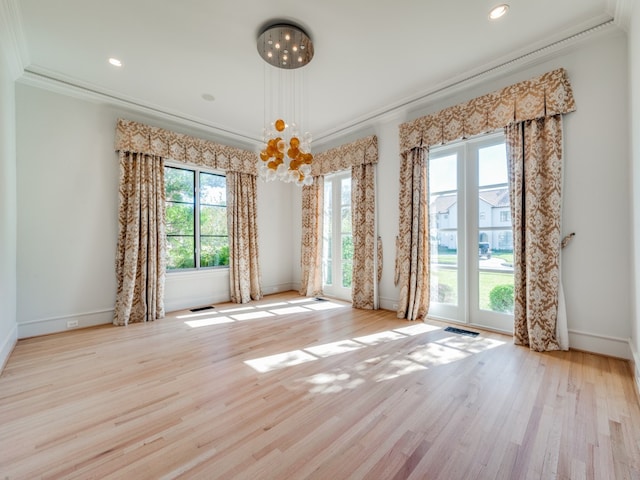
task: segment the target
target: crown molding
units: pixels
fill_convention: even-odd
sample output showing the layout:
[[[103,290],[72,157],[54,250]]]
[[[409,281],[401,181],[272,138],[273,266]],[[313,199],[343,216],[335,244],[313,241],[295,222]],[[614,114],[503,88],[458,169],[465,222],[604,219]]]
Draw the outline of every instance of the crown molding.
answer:
[[[407,98],[383,109],[369,113],[346,124],[339,125],[329,131],[317,133],[314,137],[314,144],[320,147],[326,143],[332,142],[346,134],[361,130],[372,124],[376,124],[389,115],[405,113],[423,108],[429,104],[480,84],[523,69],[554,58],[571,50],[597,35],[619,32],[620,28],[612,17],[602,17],[597,25],[584,24],[572,32],[564,32],[550,42],[531,45],[529,48],[514,52],[510,56],[499,59],[490,64],[484,65],[474,70],[468,71],[415,96]],[[617,0],[621,1],[634,1],[632,0]]]
[[[247,150],[258,150],[260,146],[260,140],[245,134],[227,129],[222,126],[213,124],[202,119],[186,115],[182,112],[172,111],[162,107],[118,94],[87,83],[83,83],[55,72],[39,67],[30,66],[26,68],[18,80],[20,84],[31,86],[73,97],[94,102],[115,106],[153,118],[161,119],[203,132],[219,143]]]
[[[29,63],[25,37],[23,32],[21,16],[16,0],[0,0],[0,47],[3,51],[6,58],[10,74],[14,81],[18,79],[23,74],[25,66]]]
[[[608,0],[615,2],[613,14],[616,25],[622,29],[627,32],[629,31],[634,0]]]

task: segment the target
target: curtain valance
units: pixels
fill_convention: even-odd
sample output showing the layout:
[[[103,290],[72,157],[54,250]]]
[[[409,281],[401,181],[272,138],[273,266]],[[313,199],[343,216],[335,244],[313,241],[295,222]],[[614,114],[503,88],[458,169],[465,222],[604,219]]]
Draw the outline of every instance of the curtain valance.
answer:
[[[143,153],[177,161],[215,169],[256,175],[256,168],[257,154],[243,149],[224,145],[132,121],[119,118],[116,129],[115,146],[116,151]]]
[[[312,167],[312,175],[316,176],[320,175],[324,175],[348,169],[355,165],[370,164],[374,164],[378,162],[378,151],[377,136],[373,135],[355,141],[314,155]]]
[[[571,112],[576,109],[570,83],[564,69],[560,68],[535,78],[512,85],[462,104],[457,105],[400,125],[400,148],[401,154],[415,147],[441,144],[506,127],[508,124]]]

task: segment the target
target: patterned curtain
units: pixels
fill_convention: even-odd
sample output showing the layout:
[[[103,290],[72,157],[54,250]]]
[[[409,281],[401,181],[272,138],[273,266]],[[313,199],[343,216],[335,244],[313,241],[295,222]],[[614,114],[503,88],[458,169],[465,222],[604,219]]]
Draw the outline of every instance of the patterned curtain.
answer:
[[[120,183],[119,188],[119,231],[116,261],[117,293],[114,320],[114,325],[126,325],[130,323],[150,321],[164,317],[165,243],[165,218],[164,163],[161,157],[141,153],[119,152]]]
[[[567,338],[566,332],[557,332],[560,297],[561,204],[562,198],[562,115],[548,117],[516,123],[505,127],[509,168],[509,184],[513,230],[514,252],[514,343],[527,346],[536,351],[567,349],[569,345],[559,345],[558,337]]]
[[[428,159],[428,147],[418,147],[402,154],[400,169],[401,174],[399,202],[399,232],[396,248],[396,285],[400,285],[400,295],[397,313],[397,317],[415,320],[423,317],[427,314],[429,305],[429,264],[430,260],[428,236],[429,228],[428,221],[429,217],[427,201],[428,195],[428,181],[426,163]]]
[[[300,295],[309,296],[322,295],[322,242],[324,177],[320,175],[315,177],[312,185],[302,187],[302,221],[301,244],[301,267],[302,273]]]
[[[227,208],[228,214],[230,293],[231,301],[237,303],[244,303],[262,298],[258,257],[258,249],[256,215],[256,176],[251,174],[234,172],[228,172],[226,177],[227,185]]]
[[[369,309],[378,309],[376,281],[378,277],[377,272],[376,252],[377,246],[375,215],[376,196],[375,187],[375,164],[360,164],[352,166],[352,232],[354,248],[352,283],[352,304],[354,308]]]

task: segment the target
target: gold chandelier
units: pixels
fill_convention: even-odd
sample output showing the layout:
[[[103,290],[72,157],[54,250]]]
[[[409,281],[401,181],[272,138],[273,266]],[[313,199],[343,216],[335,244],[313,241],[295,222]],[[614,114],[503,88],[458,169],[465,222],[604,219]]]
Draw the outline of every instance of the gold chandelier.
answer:
[[[311,173],[311,166],[313,159],[311,152],[312,135],[308,132],[302,134],[300,126],[305,114],[303,80],[303,73],[300,69],[310,62],[314,53],[313,45],[308,35],[299,27],[290,23],[276,23],[268,26],[258,35],[257,46],[259,54],[266,62],[264,67],[265,109],[264,147],[259,154],[258,167],[258,176],[267,181],[278,179],[300,185],[311,185],[313,181]]]

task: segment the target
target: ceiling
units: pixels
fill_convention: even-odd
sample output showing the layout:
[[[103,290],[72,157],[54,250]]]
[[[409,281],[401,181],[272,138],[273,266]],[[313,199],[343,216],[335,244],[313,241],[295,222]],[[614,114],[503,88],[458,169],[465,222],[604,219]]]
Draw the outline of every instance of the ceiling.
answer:
[[[316,142],[328,138],[340,131],[421,98],[429,93],[610,20],[616,14],[617,0],[505,0],[511,5],[507,15],[496,21],[488,21],[488,10],[500,0],[399,0],[391,1],[349,0],[303,1],[269,0],[11,0],[15,5],[15,23],[25,78],[77,87],[105,98],[190,123],[239,141],[254,144],[262,137],[264,96],[264,63],[256,50],[256,40],[262,26],[272,19],[293,20],[305,29],[314,42],[315,57],[304,69],[305,89],[308,100],[308,124],[305,129],[312,131]],[[108,57],[119,57],[124,66],[118,69],[107,63]],[[214,101],[203,100],[203,95],[213,95]]]

